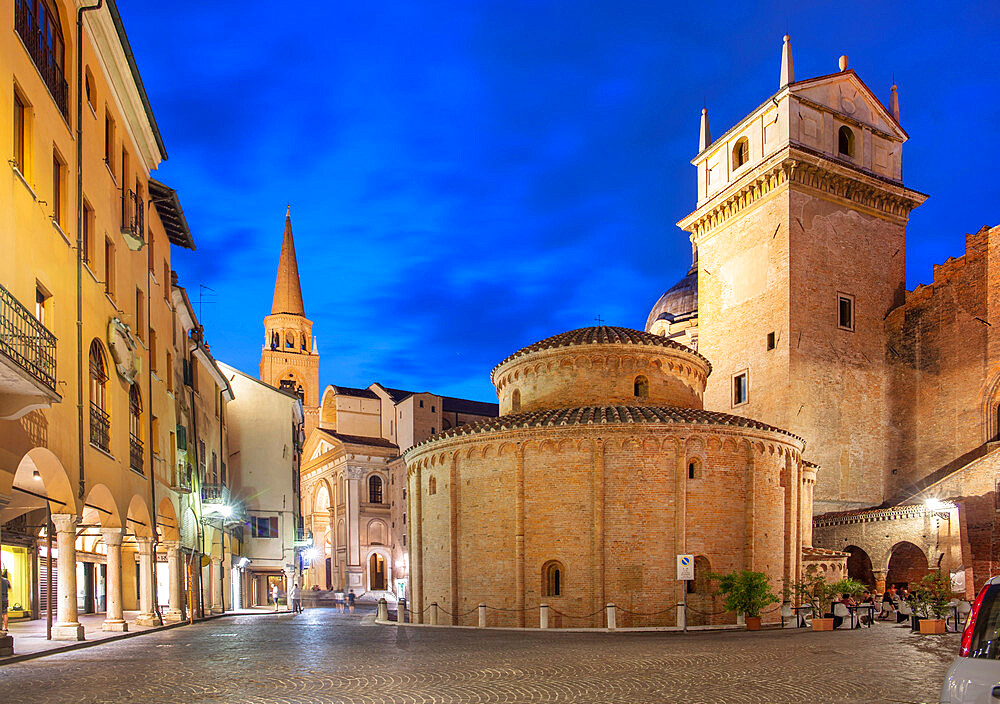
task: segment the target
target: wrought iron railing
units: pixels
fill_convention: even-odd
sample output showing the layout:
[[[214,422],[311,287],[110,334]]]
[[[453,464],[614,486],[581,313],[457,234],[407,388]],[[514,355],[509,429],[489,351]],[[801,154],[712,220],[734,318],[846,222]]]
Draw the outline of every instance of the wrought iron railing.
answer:
[[[144,235],[144,210],[143,201],[134,190],[123,191],[122,202],[122,222],[121,229],[123,234],[128,234],[136,238],[143,239]]]
[[[130,468],[142,474],[144,469],[143,460],[143,444],[141,439],[134,434],[130,432]]]
[[[193,469],[191,465],[180,461],[173,469],[173,476],[171,484],[171,488],[176,491],[182,493],[190,493],[192,489],[192,477]]]
[[[229,488],[221,484],[203,484],[201,490],[202,502],[210,504],[229,504],[231,499]]]
[[[110,444],[110,419],[108,415],[102,408],[91,402],[90,407],[90,443],[108,453]]]
[[[62,114],[68,117],[68,104],[69,88],[64,75],[62,57],[58,54],[65,50],[61,37],[46,36],[40,25],[38,16],[31,10],[34,3],[23,0],[15,0],[15,28]]]
[[[54,392],[56,387],[56,338],[43,324],[4,287],[0,285],[0,350],[32,376]]]

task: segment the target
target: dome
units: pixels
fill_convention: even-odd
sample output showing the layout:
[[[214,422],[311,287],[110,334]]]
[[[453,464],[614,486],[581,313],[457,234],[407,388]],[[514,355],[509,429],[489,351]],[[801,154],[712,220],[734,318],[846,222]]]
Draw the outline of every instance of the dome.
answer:
[[[653,307],[646,321],[645,330],[650,331],[655,321],[661,319],[672,322],[685,319],[697,314],[698,302],[698,278],[697,267],[692,267],[684,278],[663,294]]]

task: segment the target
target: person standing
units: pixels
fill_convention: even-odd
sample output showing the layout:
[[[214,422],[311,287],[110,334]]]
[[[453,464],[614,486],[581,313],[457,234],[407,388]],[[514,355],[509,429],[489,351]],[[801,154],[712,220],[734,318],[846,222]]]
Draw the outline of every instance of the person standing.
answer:
[[[348,605],[350,613],[354,613],[355,599],[355,594],[352,588],[347,595]]]
[[[0,614],[2,614],[2,631],[5,635],[8,630],[8,616],[9,594],[12,588],[11,582],[9,580],[9,572],[5,568],[0,575]]]
[[[300,588],[297,582],[295,582],[289,592],[289,598],[291,602],[291,606],[292,612],[296,614],[302,612],[301,601]]]
[[[275,611],[278,611],[278,596],[279,590],[277,584],[272,584],[271,593]]]

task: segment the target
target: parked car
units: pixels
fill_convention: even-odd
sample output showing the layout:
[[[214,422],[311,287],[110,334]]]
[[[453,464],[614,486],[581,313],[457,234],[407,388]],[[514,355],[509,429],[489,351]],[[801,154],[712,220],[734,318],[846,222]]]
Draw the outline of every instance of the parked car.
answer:
[[[1000,704],[1000,577],[993,577],[984,586],[977,596],[969,615],[963,635],[959,654],[947,671],[940,695],[940,703],[945,704]]]

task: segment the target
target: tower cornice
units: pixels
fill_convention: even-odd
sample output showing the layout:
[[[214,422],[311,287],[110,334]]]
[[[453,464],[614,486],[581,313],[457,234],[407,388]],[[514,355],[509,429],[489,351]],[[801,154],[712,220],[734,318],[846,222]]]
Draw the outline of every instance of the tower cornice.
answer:
[[[763,161],[725,190],[715,195],[689,215],[677,223],[679,227],[691,233],[696,240],[711,233],[719,227],[779,190],[791,184],[849,204],[854,208],[887,220],[905,222],[911,210],[925,201],[928,195],[907,188],[900,183],[864,171],[851,164],[841,162],[801,144],[790,144]]]

